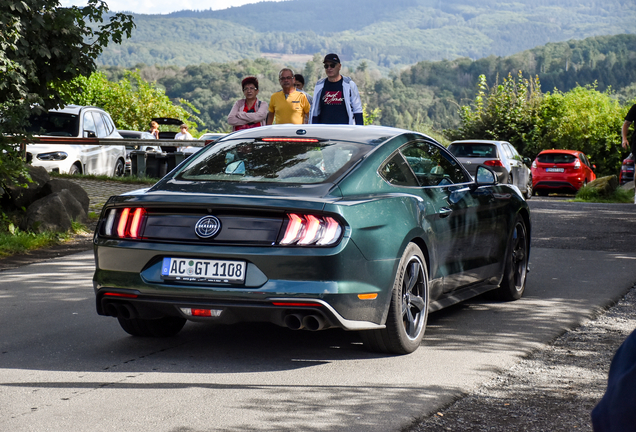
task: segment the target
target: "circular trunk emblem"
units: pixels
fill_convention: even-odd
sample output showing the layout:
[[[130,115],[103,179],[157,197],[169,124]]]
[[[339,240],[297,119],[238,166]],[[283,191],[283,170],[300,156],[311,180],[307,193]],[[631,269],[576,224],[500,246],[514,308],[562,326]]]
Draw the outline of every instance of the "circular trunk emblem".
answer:
[[[216,235],[219,231],[221,227],[221,222],[217,217],[213,216],[205,216],[198,221],[195,226],[195,233],[198,237],[203,238],[210,238]]]

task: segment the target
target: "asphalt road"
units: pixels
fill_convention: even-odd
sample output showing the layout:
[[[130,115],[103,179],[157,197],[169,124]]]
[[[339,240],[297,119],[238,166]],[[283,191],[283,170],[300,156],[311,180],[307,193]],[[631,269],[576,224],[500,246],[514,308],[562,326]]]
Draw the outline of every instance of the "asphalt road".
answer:
[[[189,323],[177,337],[164,339],[138,339],[126,335],[114,319],[95,315],[92,284],[93,254],[87,252],[0,272],[0,431],[233,431],[237,430],[396,431],[429,414],[518,362],[524,355],[594,315],[625,293],[636,281],[636,222],[634,205],[596,205],[532,199],[533,245],[529,278],[525,298],[513,303],[496,303],[480,298],[430,315],[429,325],[421,348],[407,356],[386,356],[365,352],[356,334],[337,330],[318,332],[297,332],[269,325],[229,327]]]

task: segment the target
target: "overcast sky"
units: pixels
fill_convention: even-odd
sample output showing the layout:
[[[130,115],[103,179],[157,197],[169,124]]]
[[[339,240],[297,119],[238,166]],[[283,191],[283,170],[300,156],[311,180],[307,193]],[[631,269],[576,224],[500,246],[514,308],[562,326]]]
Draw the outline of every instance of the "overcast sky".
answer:
[[[116,12],[128,11],[128,12],[148,14],[165,14],[176,11],[183,10],[204,10],[213,9],[215,10],[228,8],[234,6],[241,6],[245,4],[260,2],[264,0],[104,0],[111,11]],[[87,0],[60,0],[62,6],[70,6],[72,5],[83,6],[87,4]],[[281,1],[279,0],[268,0],[271,1]]]

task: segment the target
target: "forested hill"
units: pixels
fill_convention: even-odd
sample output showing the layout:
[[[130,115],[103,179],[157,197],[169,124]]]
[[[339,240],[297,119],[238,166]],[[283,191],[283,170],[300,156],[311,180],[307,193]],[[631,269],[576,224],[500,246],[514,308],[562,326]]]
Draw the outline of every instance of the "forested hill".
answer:
[[[363,103],[367,104],[369,110],[380,108],[379,124],[409,128],[425,124],[440,130],[457,126],[459,105],[469,104],[474,98],[479,75],[484,74],[490,86],[501,82],[510,73],[515,77],[521,70],[525,79],[539,75],[542,92],[552,92],[555,88],[566,93],[577,85],[596,85],[601,92],[611,87],[623,102],[636,99],[636,34],[605,36],[548,44],[505,57],[491,56],[474,61],[468,58],[459,58],[452,61],[424,61],[384,78],[366,68],[364,62],[355,68],[347,67],[345,73],[352,76],[361,90]],[[149,81],[155,81],[164,87],[168,96],[173,99],[184,98],[201,111],[200,117],[205,123],[202,129],[227,130],[226,117],[235,101],[242,96],[240,80],[247,75],[257,75],[260,82],[260,99],[268,101],[272,93],[280,89],[277,76],[282,64],[264,59],[220,63],[204,63],[183,68],[174,67],[143,66],[139,68],[142,76]],[[307,80],[306,89],[311,93],[318,78],[324,76],[321,56],[317,55],[299,70]],[[105,67],[105,71],[111,80],[118,80],[125,70],[120,67]]]
[[[103,65],[132,66],[141,63],[149,65],[185,65],[263,57],[279,59],[289,64],[302,64],[317,53],[338,52],[343,60],[355,65],[364,60],[372,67],[376,65],[383,70],[427,60],[454,59],[458,57],[481,58],[491,55],[506,56],[547,43],[604,35],[635,33],[636,9],[632,0],[518,0],[514,3],[495,0],[391,0],[289,0],[280,2],[265,2],[215,11],[184,11],[166,15],[135,15],[136,28],[132,38],[119,45],[110,44],[98,61]]]

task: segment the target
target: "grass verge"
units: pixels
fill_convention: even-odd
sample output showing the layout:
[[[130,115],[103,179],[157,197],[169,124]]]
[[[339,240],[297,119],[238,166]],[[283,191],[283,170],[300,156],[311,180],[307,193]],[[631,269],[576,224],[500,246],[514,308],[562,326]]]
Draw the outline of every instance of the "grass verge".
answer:
[[[578,190],[578,192],[573,201],[574,202],[604,203],[634,203],[634,190],[626,190],[618,187],[611,195],[601,195],[597,189],[585,186]]]
[[[67,232],[53,232],[35,233],[22,231],[15,227],[12,223],[8,223],[0,229],[0,257],[4,257],[18,254],[63,243],[71,239],[77,234],[88,233],[91,231],[84,225],[73,221],[71,230]]]

